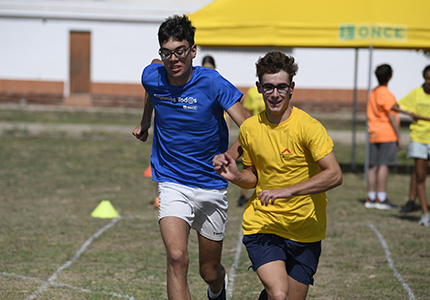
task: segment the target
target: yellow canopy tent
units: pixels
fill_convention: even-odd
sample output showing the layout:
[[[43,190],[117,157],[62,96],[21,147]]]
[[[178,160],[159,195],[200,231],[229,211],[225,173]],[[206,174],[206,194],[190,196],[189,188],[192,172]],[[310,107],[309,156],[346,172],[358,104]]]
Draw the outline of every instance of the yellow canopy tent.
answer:
[[[216,0],[200,10],[189,15],[196,29],[196,43],[201,46],[242,46],[303,47],[323,47],[360,48],[372,46],[376,48],[430,49],[430,0],[413,0],[405,2],[398,0],[372,0],[350,1],[340,0],[322,1],[318,0],[302,1],[268,0],[261,1],[249,0]]]
[[[200,46],[241,47],[291,47],[342,48],[370,48],[369,63],[369,83],[368,90],[370,91],[372,56],[372,48],[415,49],[430,50],[430,0],[411,0],[406,2],[399,0],[364,0],[358,1],[336,0],[325,1],[315,0],[302,1],[274,0],[215,0],[204,8],[189,15],[196,29],[196,44]],[[352,168],[355,172],[356,124],[356,117],[357,97],[356,92],[358,53],[356,49],[353,123]],[[368,167],[368,141],[366,141],[366,156],[364,170],[366,179]]]

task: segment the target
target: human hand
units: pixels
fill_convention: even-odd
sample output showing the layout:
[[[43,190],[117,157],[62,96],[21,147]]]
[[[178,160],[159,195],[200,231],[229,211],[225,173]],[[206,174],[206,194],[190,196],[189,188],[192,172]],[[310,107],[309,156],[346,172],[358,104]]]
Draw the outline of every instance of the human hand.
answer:
[[[261,202],[262,207],[263,206],[268,206],[269,203],[273,205],[276,199],[283,198],[288,198],[292,196],[292,195],[288,188],[278,188],[280,189],[267,190],[263,190],[259,193],[258,198]]]
[[[136,127],[132,132],[132,133],[135,137],[143,142],[145,142],[147,140],[148,136],[148,129],[144,130],[143,131],[142,127],[140,122]]]
[[[212,162],[214,167],[214,170],[221,176],[226,179],[230,181],[234,181],[237,178],[238,174],[238,169],[235,161],[229,154],[225,153],[222,153],[215,156],[214,157]]]

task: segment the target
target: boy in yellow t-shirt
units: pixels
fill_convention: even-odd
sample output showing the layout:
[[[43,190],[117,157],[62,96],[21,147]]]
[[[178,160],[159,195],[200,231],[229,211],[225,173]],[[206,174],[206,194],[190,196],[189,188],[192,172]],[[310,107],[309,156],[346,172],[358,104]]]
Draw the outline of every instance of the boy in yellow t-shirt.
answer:
[[[278,51],[271,51],[257,61],[258,89],[263,96],[266,110],[246,120],[240,127],[239,139],[243,152],[243,171],[238,170],[235,160],[226,153],[214,156],[213,163],[218,174],[243,188],[255,188],[255,192],[247,203],[243,216],[243,239],[253,266],[264,287],[259,299],[280,299],[305,299],[317,267],[321,250],[321,241],[325,238],[326,224],[326,208],[327,200],[325,192],[341,184],[342,180],[341,170],[333,151],[333,143],[322,124],[303,111],[291,105],[290,101],[295,87],[293,79],[298,69],[293,58]]]

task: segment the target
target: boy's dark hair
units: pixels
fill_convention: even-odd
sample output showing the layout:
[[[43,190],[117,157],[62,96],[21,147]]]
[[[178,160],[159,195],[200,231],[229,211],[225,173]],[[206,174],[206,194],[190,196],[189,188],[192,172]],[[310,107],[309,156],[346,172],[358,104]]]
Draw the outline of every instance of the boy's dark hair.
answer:
[[[202,62],[202,66],[206,63],[208,63],[214,66],[214,68],[216,68],[215,61],[213,57],[209,55],[207,55],[203,57]]]
[[[276,74],[282,70],[289,74],[291,82],[293,81],[293,78],[296,74],[298,70],[298,66],[295,62],[294,58],[292,56],[288,56],[283,53],[279,51],[269,51],[264,57],[260,57],[256,64],[257,76],[261,82],[264,74]]]
[[[159,46],[168,41],[172,36],[175,40],[180,41],[187,40],[190,46],[194,45],[194,37],[196,28],[192,26],[191,22],[186,15],[179,16],[175,15],[168,18],[160,25],[158,33]]]
[[[379,66],[378,66],[375,71],[375,74],[377,78],[379,85],[386,85],[392,76],[393,72],[391,66],[387,64],[383,64]]]
[[[425,75],[429,70],[430,72],[430,65],[428,65],[424,68],[423,73],[423,77],[425,77]]]

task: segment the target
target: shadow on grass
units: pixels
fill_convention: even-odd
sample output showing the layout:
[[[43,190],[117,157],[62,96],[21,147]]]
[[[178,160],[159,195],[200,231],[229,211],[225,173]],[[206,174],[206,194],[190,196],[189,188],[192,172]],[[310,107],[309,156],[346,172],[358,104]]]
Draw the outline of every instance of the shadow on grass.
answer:
[[[421,211],[421,208],[417,207],[413,212],[407,213],[403,213],[399,211],[400,207],[395,209],[389,210],[393,213],[390,216],[399,220],[404,221],[408,221],[414,223],[418,223],[421,218],[421,213],[418,214],[420,215],[413,214]],[[360,204],[364,206],[365,200],[365,198],[360,198],[356,201],[360,203]],[[428,207],[429,211],[430,209],[430,204]]]
[[[421,218],[420,216],[405,214],[402,214],[394,216],[396,217],[400,220],[405,221],[415,222],[414,223],[418,222]]]
[[[414,215],[415,212],[420,211],[421,211],[421,208],[417,206],[417,207],[413,212],[407,213],[403,213],[399,211],[400,207],[393,209],[386,210],[392,212],[391,217],[396,218],[400,220],[414,222],[418,222],[421,218],[421,214],[417,215]],[[364,204],[366,201],[366,199],[364,198],[360,198],[356,200],[362,205],[364,206]],[[370,210],[375,209],[377,208],[371,208],[373,209],[368,209]],[[430,211],[430,206],[428,206],[428,207]]]

